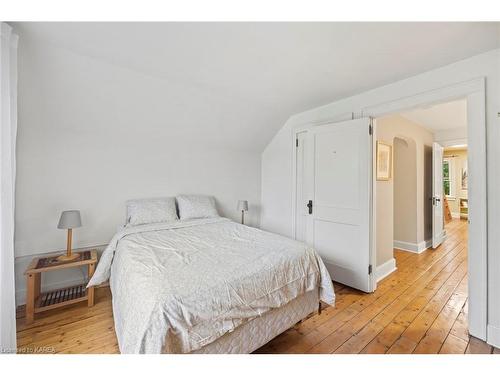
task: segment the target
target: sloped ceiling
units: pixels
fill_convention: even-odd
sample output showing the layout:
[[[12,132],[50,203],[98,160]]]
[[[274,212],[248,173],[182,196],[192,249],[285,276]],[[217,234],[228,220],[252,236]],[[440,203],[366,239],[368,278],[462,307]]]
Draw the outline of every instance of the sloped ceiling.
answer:
[[[217,125],[214,121],[201,122],[195,115],[197,103],[187,103],[183,121],[188,124],[191,114],[193,131],[200,127],[208,127],[202,133],[226,129],[227,143],[234,147],[235,139],[244,139],[247,147],[261,151],[290,115],[315,107],[484,52],[498,47],[499,27],[497,23],[12,23],[22,40],[40,41],[151,76],[178,85],[182,85],[204,92],[208,96],[225,98],[212,105],[213,111],[219,113]]]

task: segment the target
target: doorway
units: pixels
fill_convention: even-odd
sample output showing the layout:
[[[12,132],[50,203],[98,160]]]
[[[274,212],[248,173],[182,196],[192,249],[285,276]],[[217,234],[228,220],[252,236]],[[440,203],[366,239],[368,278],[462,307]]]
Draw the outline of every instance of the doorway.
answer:
[[[468,199],[469,211],[469,235],[467,241],[469,256],[468,266],[469,330],[473,336],[486,340],[487,316],[487,265],[486,166],[486,154],[485,145],[486,141],[485,112],[485,86],[484,77],[461,83],[452,86],[444,87],[364,108],[358,116],[362,118],[373,118],[373,133],[371,145],[366,146],[374,152],[376,147],[377,122],[382,117],[415,109],[458,100],[465,100],[467,111],[467,125],[474,130],[468,136],[469,195]],[[376,168],[376,160],[373,156],[371,170],[373,185],[370,201],[372,205],[370,225],[370,245],[362,251],[370,257],[370,264],[365,272],[370,275],[368,279],[372,284],[368,290],[374,290],[376,286],[376,247],[378,238],[376,229],[377,217],[376,181],[374,177]],[[294,149],[293,160],[293,179],[294,187],[292,195],[293,233],[297,235],[297,215],[300,211],[300,207],[306,203],[305,196],[300,199],[297,195],[296,175],[297,171],[297,154]],[[292,140],[295,146],[297,140],[297,134],[303,132],[307,134],[311,131],[333,123],[326,121],[320,123],[303,125],[292,132]],[[420,251],[420,247],[427,248],[427,242],[417,243],[416,251]],[[419,231],[432,230],[432,223],[428,223]],[[427,181],[427,187],[432,187],[431,181]],[[312,169],[308,167],[305,173],[310,173]],[[432,147],[426,151],[432,155]],[[352,118],[358,117],[351,113]],[[428,199],[433,199],[431,193]]]
[[[468,284],[467,296],[464,300],[462,308],[454,312],[464,316],[470,301],[480,302],[470,309],[468,330],[472,335],[483,339],[484,327],[479,324],[482,319],[485,323],[485,312],[486,298],[480,301],[483,290],[474,288],[478,281],[471,280],[480,275],[474,275],[474,265],[481,257],[474,259],[474,255],[481,254],[478,248],[471,248],[476,240],[468,241],[468,224],[469,210],[475,211],[478,207],[470,206],[468,193],[470,156],[467,152],[468,135],[467,128],[469,117],[467,113],[468,104],[466,98],[460,98],[452,101],[419,107],[377,118],[377,140],[392,143],[393,162],[393,208],[394,270],[388,268],[384,252],[384,225],[379,223],[380,208],[377,208],[377,222],[376,226],[377,244],[377,267],[383,267],[379,280],[397,269],[398,265],[396,253],[401,257],[401,251],[437,257],[441,255],[427,255],[443,253],[448,257],[465,256],[462,266],[468,269],[461,284]],[[403,152],[412,155],[410,146],[415,141],[417,148],[415,164],[410,163]],[[383,204],[383,196],[379,195],[381,181],[377,181],[377,205]],[[391,127],[391,121],[399,124]],[[391,139],[384,138],[389,135]]]

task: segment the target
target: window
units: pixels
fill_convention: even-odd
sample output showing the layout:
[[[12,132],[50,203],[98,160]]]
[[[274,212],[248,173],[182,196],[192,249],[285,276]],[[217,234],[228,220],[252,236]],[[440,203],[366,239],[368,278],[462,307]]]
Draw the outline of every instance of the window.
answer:
[[[445,194],[447,198],[452,198],[453,200],[455,196],[454,181],[454,175],[453,160],[446,158],[443,161],[443,186],[444,194]]]

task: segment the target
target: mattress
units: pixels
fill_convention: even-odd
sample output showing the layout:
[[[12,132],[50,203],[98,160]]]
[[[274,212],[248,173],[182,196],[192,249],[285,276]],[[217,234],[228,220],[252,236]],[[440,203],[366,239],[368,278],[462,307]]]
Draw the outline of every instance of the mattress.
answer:
[[[245,354],[253,352],[306,317],[318,310],[319,298],[317,291],[310,291],[296,298],[281,308],[271,310],[262,316],[257,318],[238,327],[233,331],[224,335],[215,341],[198,350],[191,352],[191,354]]]

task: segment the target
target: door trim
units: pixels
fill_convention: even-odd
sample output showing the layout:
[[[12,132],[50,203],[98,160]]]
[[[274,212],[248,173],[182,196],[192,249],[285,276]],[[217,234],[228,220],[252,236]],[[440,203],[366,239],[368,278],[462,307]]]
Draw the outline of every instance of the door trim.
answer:
[[[370,116],[371,133],[372,153],[371,183],[371,210],[370,237],[371,241],[370,262],[372,266],[372,275],[370,275],[370,286],[372,291],[376,290],[379,279],[376,274],[377,272],[373,270],[378,268],[377,265],[377,236],[376,225],[377,195],[377,184],[376,175],[377,161],[376,148],[377,132],[376,119]]]
[[[487,342],[487,280],[488,276],[487,257],[487,199],[486,142],[485,77],[475,79],[405,97],[376,105],[365,107],[362,112],[363,116],[379,117],[413,109],[421,106],[436,104],[463,98],[467,98],[468,146],[469,180],[469,190],[470,214],[468,251],[469,303],[469,330],[470,334]]]
[[[443,206],[445,197],[443,185],[443,170],[444,148],[440,143],[433,141],[432,150],[432,196],[431,200],[432,204],[432,248],[434,249],[440,246],[445,239],[444,216],[444,210]],[[436,214],[440,212],[440,221],[438,229],[437,227]],[[437,160],[435,160],[438,153],[440,154],[439,166],[436,164]],[[436,187],[436,183],[440,181],[439,188]],[[435,167],[440,172],[436,173]]]

